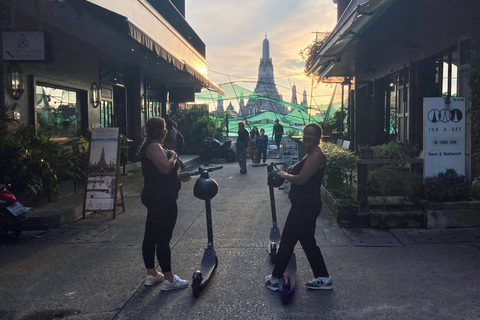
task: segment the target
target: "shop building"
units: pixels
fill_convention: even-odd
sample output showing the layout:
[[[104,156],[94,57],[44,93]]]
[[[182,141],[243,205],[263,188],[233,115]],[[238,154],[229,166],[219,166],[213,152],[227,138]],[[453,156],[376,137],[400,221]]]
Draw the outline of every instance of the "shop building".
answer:
[[[338,18],[336,26],[323,44],[309,68],[309,72],[319,77],[322,82],[342,83],[348,91],[348,103],[346,107],[348,114],[348,131],[351,149],[355,149],[357,145],[376,145],[392,141],[422,146],[425,115],[423,111],[425,97],[444,97],[447,105],[451,97],[465,97],[467,113],[465,136],[465,172],[468,179],[479,175],[472,167],[472,152],[477,149],[472,143],[470,118],[468,111],[472,105],[469,80],[472,69],[478,64],[479,24],[478,14],[480,7],[480,2],[472,0],[333,0],[337,4]]]
[[[132,140],[130,151],[137,150],[142,141],[142,128],[149,117],[160,116],[178,107],[178,103],[193,102],[195,93],[205,87],[223,94],[221,89],[207,79],[206,45],[185,20],[185,4],[184,0],[9,0],[0,0],[0,24],[2,32],[1,44],[3,57],[0,70],[3,90],[0,90],[0,104],[8,106],[16,118],[57,141],[62,142],[78,138],[90,128],[103,127],[118,127],[121,134]]]

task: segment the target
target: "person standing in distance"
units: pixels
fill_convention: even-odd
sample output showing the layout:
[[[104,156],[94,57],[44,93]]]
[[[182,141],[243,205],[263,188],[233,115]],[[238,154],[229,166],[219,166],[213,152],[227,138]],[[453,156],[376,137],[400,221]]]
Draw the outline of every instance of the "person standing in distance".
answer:
[[[319,247],[316,243],[315,234],[316,220],[320,213],[322,206],[320,191],[326,166],[326,158],[320,146],[322,130],[318,124],[310,123],[304,127],[302,141],[305,147],[306,153],[305,157],[294,165],[289,167],[286,172],[280,171],[279,176],[291,182],[289,197],[292,205],[288,215],[282,235],[273,271],[265,280],[265,287],[276,292],[279,288],[279,280],[285,271],[295,246],[299,240],[310,264],[315,278],[305,285],[308,289],[319,290],[329,290],[333,288],[332,280],[329,274]]]
[[[275,122],[272,133],[272,137],[273,139],[274,137],[278,152],[280,149],[280,145],[282,137],[284,133],[284,130],[282,125],[280,124],[278,119],[276,119]]]
[[[171,271],[171,250],[169,245],[176,222],[178,213],[177,200],[179,191],[181,187],[181,181],[186,182],[192,179],[189,175],[178,171],[179,165],[178,156],[174,151],[165,149],[162,144],[167,133],[165,121],[161,118],[150,118],[146,124],[146,133],[147,137],[140,150],[144,186],[141,198],[142,202],[147,208],[147,214],[144,237],[142,245],[142,254],[147,273],[145,285],[149,286],[162,281],[161,290],[166,291],[188,287],[188,281],[181,279]],[[155,253],[163,273],[158,272],[155,267]]]
[[[249,140],[249,133],[245,128],[245,124],[243,121],[239,121],[238,124],[238,135],[236,143],[237,158],[240,166],[240,173],[242,174],[247,174],[246,161],[247,148]]]
[[[263,163],[267,162],[266,161],[266,153],[268,146],[268,137],[269,136],[265,135],[265,131],[262,127],[262,129],[260,129],[260,135],[258,139],[257,140],[257,148],[258,152],[257,157],[257,163],[261,163],[260,162],[263,154]]]

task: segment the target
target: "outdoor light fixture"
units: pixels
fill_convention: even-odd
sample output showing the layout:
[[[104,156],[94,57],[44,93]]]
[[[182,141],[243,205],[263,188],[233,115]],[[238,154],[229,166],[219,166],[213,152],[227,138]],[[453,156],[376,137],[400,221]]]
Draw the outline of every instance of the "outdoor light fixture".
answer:
[[[24,87],[24,76],[22,71],[18,65],[17,64],[13,64],[9,76],[9,80],[11,91],[12,97],[16,100],[20,99],[20,98],[23,94],[25,90]]]
[[[100,102],[100,91],[99,87],[97,83],[93,83],[92,86],[92,99],[93,105],[96,109],[99,106]]]
[[[142,94],[141,97],[141,109],[143,113],[146,113],[146,109],[145,94]]]

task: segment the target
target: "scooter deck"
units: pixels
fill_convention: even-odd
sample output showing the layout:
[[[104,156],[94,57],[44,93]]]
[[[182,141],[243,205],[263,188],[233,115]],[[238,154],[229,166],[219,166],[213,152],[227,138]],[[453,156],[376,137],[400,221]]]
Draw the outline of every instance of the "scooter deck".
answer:
[[[202,283],[203,283],[209,279],[213,271],[216,267],[217,261],[214,249],[212,248],[206,248],[201,262],[200,270],[202,274],[203,279]]]

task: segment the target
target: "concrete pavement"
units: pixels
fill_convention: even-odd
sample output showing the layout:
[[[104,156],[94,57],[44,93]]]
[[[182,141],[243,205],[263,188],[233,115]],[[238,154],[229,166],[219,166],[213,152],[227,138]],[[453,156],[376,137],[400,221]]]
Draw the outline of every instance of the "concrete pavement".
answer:
[[[172,292],[161,292],[158,286],[144,287],[145,272],[141,255],[141,247],[146,211],[139,199],[142,183],[139,170],[131,173],[130,180],[124,179],[126,211],[113,220],[110,213],[94,213],[83,219],[46,231],[26,231],[15,245],[0,244],[0,319],[262,319],[478,319],[480,314],[478,303],[480,283],[478,268],[480,264],[480,230],[476,228],[448,230],[400,229],[385,230],[340,228],[328,211],[324,210],[317,221],[317,239],[334,282],[334,290],[325,292],[308,291],[302,285],[313,277],[302,248],[297,244],[297,287],[293,302],[283,306],[279,295],[263,287],[264,276],[273,270],[266,250],[271,226],[271,215],[265,167],[248,167],[248,174],[240,176],[238,164],[224,164],[224,169],[210,174],[219,184],[219,193],[212,201],[214,241],[219,264],[209,285],[196,300],[190,288]],[[204,202],[192,196],[194,181],[183,184],[179,199],[179,216],[171,244],[174,273],[191,282],[191,275],[199,266],[207,242]],[[276,188],[275,193],[279,224],[282,229],[289,207],[286,193]]]

